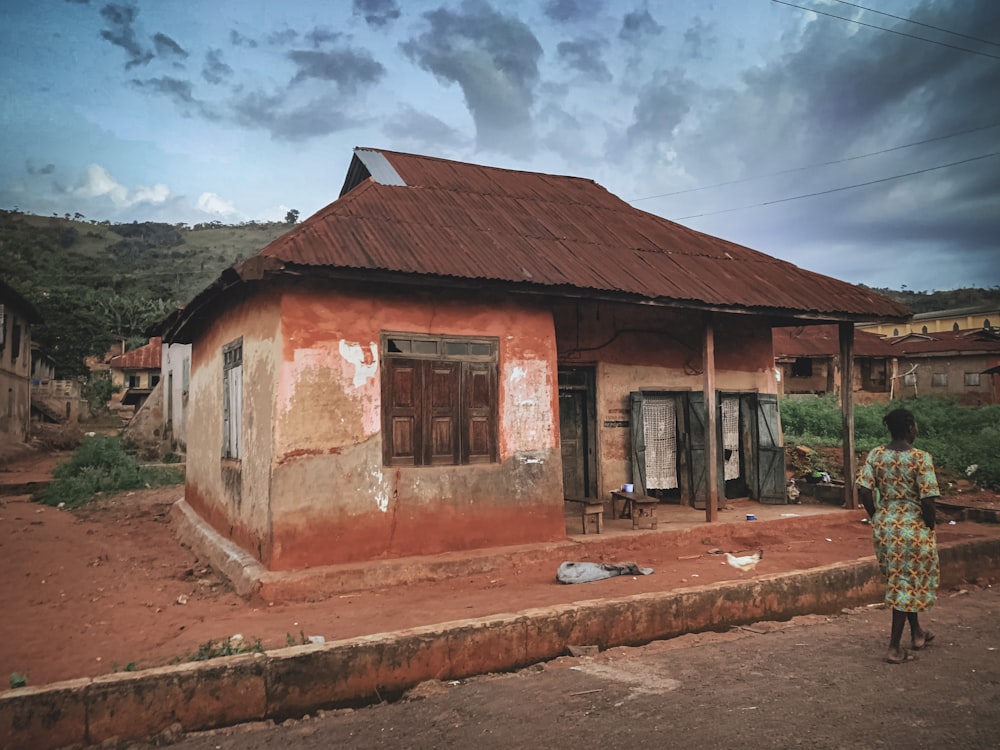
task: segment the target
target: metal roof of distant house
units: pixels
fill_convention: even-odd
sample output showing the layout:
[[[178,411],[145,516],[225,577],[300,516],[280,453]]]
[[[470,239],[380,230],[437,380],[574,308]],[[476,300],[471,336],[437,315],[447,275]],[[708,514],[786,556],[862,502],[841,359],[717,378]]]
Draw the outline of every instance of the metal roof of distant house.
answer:
[[[198,315],[201,305],[230,285],[274,273],[289,272],[406,280],[427,285],[499,286],[505,289],[556,296],[601,298],[736,312],[750,312],[824,320],[902,320],[910,317],[910,309],[873,291],[799,268],[792,264],[636,209],[591,180],[489,167],[417,155],[362,148],[356,150],[339,198],[265,247],[260,253],[232,269],[170,321],[160,330],[169,330]]]
[[[840,355],[839,329],[837,325],[815,325],[810,326],[779,327],[771,330],[775,357],[831,357]],[[854,355],[862,357],[895,357],[900,355],[890,343],[879,335],[856,329],[854,339]]]
[[[912,333],[898,337],[887,339],[897,352],[896,356],[905,356],[909,357],[947,353],[971,355],[978,354],[993,354],[1000,355],[1000,334],[994,333],[992,329],[978,328],[965,330],[928,333]]]
[[[162,338],[154,337],[146,345],[112,357],[109,363],[110,367],[122,370],[143,370],[160,369],[162,364]]]

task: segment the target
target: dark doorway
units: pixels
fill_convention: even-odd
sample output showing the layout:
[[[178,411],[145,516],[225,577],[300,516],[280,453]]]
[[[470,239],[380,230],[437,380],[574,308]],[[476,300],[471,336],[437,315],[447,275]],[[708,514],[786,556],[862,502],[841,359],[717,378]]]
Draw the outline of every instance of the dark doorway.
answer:
[[[590,367],[560,367],[558,371],[561,450],[563,469],[564,497],[579,499],[597,496],[596,447],[596,411],[594,395],[594,370]]]

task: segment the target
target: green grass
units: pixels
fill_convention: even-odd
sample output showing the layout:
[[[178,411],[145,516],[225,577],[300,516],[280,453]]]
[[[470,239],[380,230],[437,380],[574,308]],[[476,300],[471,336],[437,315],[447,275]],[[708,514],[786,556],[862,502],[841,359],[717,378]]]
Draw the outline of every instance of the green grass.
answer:
[[[882,419],[892,409],[903,407],[913,412],[919,428],[916,446],[931,453],[937,469],[945,469],[956,476],[967,476],[983,488],[1000,491],[1000,405],[964,407],[949,399],[925,397],[897,400],[887,404],[855,406],[855,445],[858,451],[865,452],[890,440]],[[780,405],[782,424],[786,445],[806,445],[813,448],[842,445],[841,410],[833,395],[813,399],[783,398]]]
[[[141,467],[135,456],[125,450],[121,437],[99,436],[85,438],[70,460],[56,467],[53,473],[54,479],[49,485],[34,496],[35,501],[54,506],[77,507],[93,500],[100,494],[110,494],[123,491],[175,485],[184,482],[184,472],[178,467]]]

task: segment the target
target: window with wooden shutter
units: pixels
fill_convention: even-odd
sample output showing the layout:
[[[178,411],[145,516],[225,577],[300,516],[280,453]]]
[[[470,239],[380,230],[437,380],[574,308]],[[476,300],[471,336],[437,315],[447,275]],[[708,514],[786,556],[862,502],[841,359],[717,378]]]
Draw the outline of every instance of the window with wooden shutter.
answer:
[[[456,465],[497,461],[497,339],[487,339],[386,333],[382,337],[382,373],[384,464],[396,466]]]

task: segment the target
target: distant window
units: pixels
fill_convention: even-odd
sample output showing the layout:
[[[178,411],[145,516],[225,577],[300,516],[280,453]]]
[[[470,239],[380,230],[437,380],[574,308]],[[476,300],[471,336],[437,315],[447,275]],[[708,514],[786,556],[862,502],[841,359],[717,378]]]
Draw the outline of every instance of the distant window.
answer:
[[[899,330],[898,328],[894,328],[893,330],[893,334],[892,334],[894,337],[899,336]]]
[[[444,337],[402,333],[382,336],[382,399],[384,464],[391,466],[457,465],[496,462],[498,429],[497,370],[498,339],[492,338]]]
[[[965,386],[970,387],[978,387],[980,384],[980,373],[976,372],[966,372],[964,375],[964,382]]]
[[[955,322],[953,325],[952,330],[958,332],[960,329],[958,322]]]
[[[923,327],[922,325],[922,332],[923,334],[927,334],[928,332],[928,328],[925,324]]]
[[[20,351],[21,343],[21,324],[16,323],[12,326],[11,343],[11,362],[14,363],[17,361]]]
[[[811,358],[805,357],[798,357],[792,365],[791,370],[791,377],[811,377],[813,373],[813,363]]]
[[[184,357],[182,364],[182,393],[187,395],[190,385],[190,357]]]
[[[160,373],[151,373],[149,377],[149,387],[151,388],[156,386],[160,381],[161,377]]]
[[[223,346],[223,433],[222,454],[223,458],[240,459],[242,443],[241,437],[242,431],[242,337]]]
[[[132,389],[141,387],[141,378],[139,374],[133,373],[127,375],[127,388]]]
[[[932,387],[948,387],[948,377],[947,373],[933,373],[932,376],[931,383]]]
[[[911,386],[915,386],[917,383],[917,377],[915,372],[911,372],[904,375],[904,385]]]
[[[987,318],[988,319],[984,319],[983,327],[987,329],[992,328],[991,323],[989,319]]]

